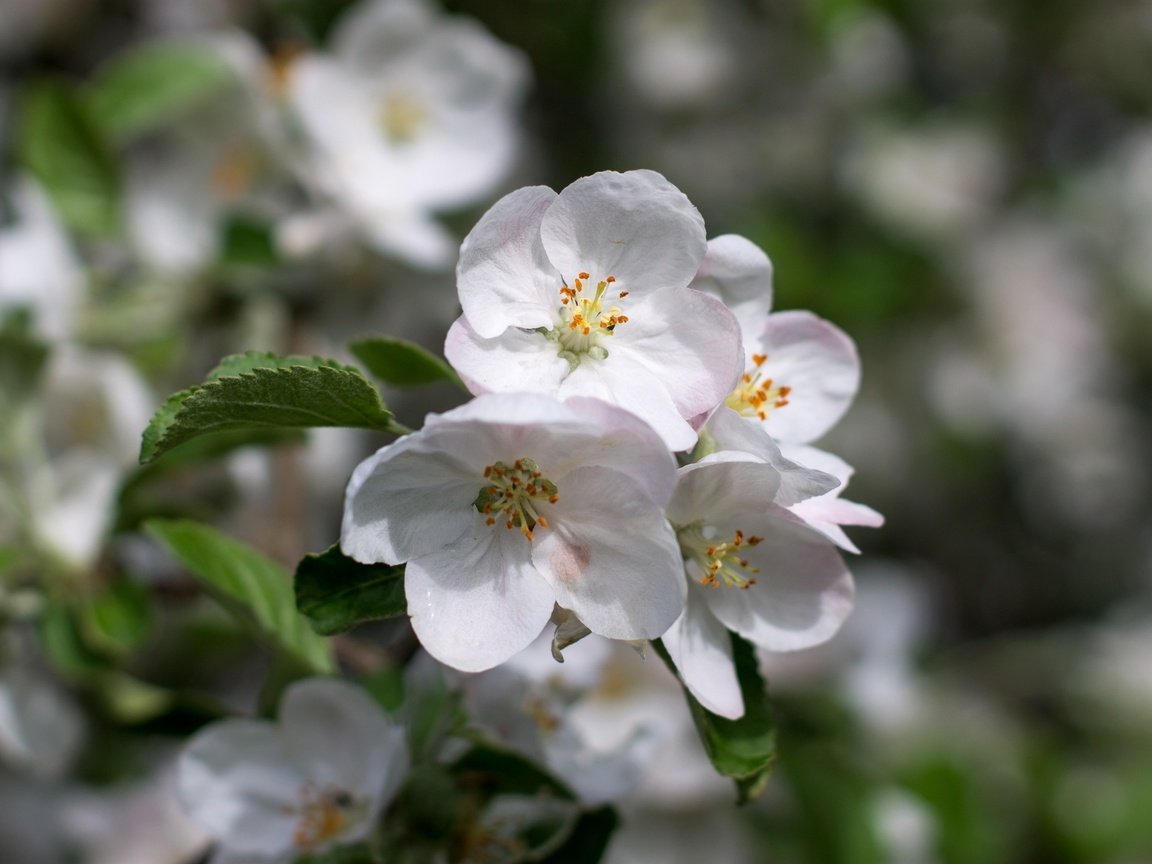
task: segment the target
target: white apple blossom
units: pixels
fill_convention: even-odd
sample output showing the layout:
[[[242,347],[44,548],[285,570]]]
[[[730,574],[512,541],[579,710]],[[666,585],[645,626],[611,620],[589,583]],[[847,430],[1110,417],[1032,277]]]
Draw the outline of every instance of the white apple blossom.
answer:
[[[395,254],[420,267],[439,267],[449,265],[454,245],[446,231],[432,218],[432,212],[466,205],[489,193],[510,169],[520,141],[515,115],[528,79],[528,66],[518,52],[503,44],[470,19],[442,16],[423,0],[369,0],[342,17],[331,37],[331,53],[299,56],[290,69],[287,95],[309,145],[307,175],[354,222],[370,243],[385,254]]]
[[[20,307],[31,311],[36,331],[53,340],[63,340],[73,335],[86,283],[79,261],[49,201],[37,184],[30,177],[21,177],[11,186],[9,203],[15,216],[13,223],[0,230],[0,314]]]
[[[853,341],[837,327],[807,311],[788,311],[769,314],[772,300],[771,265],[763,251],[742,236],[726,235],[709,240],[707,251],[692,287],[718,297],[733,309],[740,324],[744,351],[744,373],[725,401],[728,406],[746,418],[763,423],[772,436],[782,442],[808,443],[824,434],[845,414],[859,386],[859,361]]]
[[[685,196],[660,175],[649,170],[622,173],[604,172],[577,180],[558,194],[547,187],[526,187],[503,198],[486,213],[463,243],[457,274],[463,316],[449,330],[444,353],[474,393],[530,390],[559,396],[592,396],[626,407],[653,426],[673,451],[690,448],[697,439],[691,420],[709,414],[731,391],[741,370],[739,328],[734,318],[717,299],[686,287],[696,273],[706,248],[703,218]]]
[[[350,683],[334,679],[307,679],[290,686],[281,702],[279,722],[232,718],[206,727],[190,740],[179,761],[179,793],[187,812],[219,842],[216,862],[285,862],[365,838],[407,775],[409,757],[403,728],[394,725],[367,693]]]
[[[15,662],[0,668],[0,761],[35,776],[44,777],[59,777],[68,769],[82,742],[84,726],[81,712],[72,699],[41,670],[23,662]]]
[[[684,613],[662,639],[688,690],[709,710],[729,718],[743,716],[744,706],[732,662],[729,629],[768,651],[792,651],[817,645],[834,635],[852,608],[853,582],[832,542],[774,501],[781,481],[777,469],[744,453],[721,451],[680,469],[679,483],[668,508],[668,517],[676,528],[689,588]]]
[[[344,553],[361,562],[407,563],[405,581],[409,616],[422,645],[440,661],[464,671],[479,671],[502,663],[536,638],[550,619],[555,604],[573,611],[592,632],[618,639],[657,638],[681,613],[684,594],[679,549],[662,512],[675,484],[675,462],[657,435],[634,415],[607,403],[579,397],[562,403],[540,394],[489,394],[442,415],[429,415],[423,429],[381,449],[355,469],[347,490],[341,544]]]
[[[204,60],[216,64],[224,82],[214,98],[176,118],[140,146],[128,149],[125,162],[125,213],[129,239],[136,255],[148,267],[160,273],[180,275],[203,268],[220,253],[225,221],[230,213],[248,211],[273,219],[283,209],[287,130],[276,109],[272,69],[257,44],[238,30],[171,41],[173,48],[198,51]]]

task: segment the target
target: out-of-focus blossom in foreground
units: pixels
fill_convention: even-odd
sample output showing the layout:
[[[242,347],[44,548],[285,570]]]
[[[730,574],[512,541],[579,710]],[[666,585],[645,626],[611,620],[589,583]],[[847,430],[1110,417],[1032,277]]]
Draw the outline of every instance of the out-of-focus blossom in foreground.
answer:
[[[187,812],[220,843],[219,861],[288,862],[303,854],[320,852],[364,838],[407,775],[409,760],[404,730],[393,723],[361,688],[335,679],[309,679],[290,686],[282,699],[279,723],[235,718],[208,726],[190,740],[179,761],[179,793]]]

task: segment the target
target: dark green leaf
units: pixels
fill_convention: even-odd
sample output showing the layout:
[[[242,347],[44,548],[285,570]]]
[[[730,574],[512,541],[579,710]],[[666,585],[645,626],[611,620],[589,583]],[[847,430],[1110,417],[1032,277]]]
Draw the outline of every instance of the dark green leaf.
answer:
[[[40,80],[28,86],[23,93],[19,126],[18,150],[21,161],[43,186],[65,223],[77,231],[94,235],[105,235],[115,232],[119,222],[119,180],[116,165],[103,139],[97,131],[84,106],[68,88],[56,81]]]
[[[603,806],[596,809],[582,813],[566,841],[548,857],[542,859],[542,864],[595,864],[601,860],[610,840],[618,825],[619,818],[613,806]]]
[[[242,429],[274,429],[332,426],[357,427],[401,431],[375,389],[356,369],[324,358],[296,356],[284,357],[251,352],[225,358],[205,383],[171,396],[155,415],[143,435],[140,462],[147,463],[181,443],[205,434]]]
[[[740,803],[756,798],[766,785],[776,758],[776,738],[775,727],[764,682],[758,671],[754,649],[747,641],[731,633],[734,662],[745,706],[745,714],[734,721],[714,714],[703,707],[685,687],[684,691],[696,726],[705,750],[717,771],[735,781]],[[652,644],[670,670],[676,675],[676,669],[661,642],[657,640]]]
[[[504,794],[532,796],[545,793],[569,800],[575,800],[575,795],[566,785],[530,760],[512,751],[491,746],[477,744],[451,765],[451,772],[464,782],[483,790],[489,795]]]
[[[310,619],[315,630],[323,636],[345,631],[364,621],[395,617],[407,613],[403,579],[404,567],[382,564],[364,565],[342,554],[337,544],[322,553],[307,556],[298,564],[295,575],[296,608]]]
[[[93,116],[109,140],[121,142],[165,125],[193,108],[206,102],[234,79],[224,58],[204,44],[168,42],[151,42],[121,54],[101,69],[85,94]]]
[[[207,526],[186,520],[154,520],[145,523],[146,530],[165,544],[214,596],[247,623],[255,624],[264,637],[315,672],[331,672],[334,667],[325,641],[312,631],[306,619],[296,612],[290,574],[277,564],[252,548]]]
[[[457,374],[444,360],[417,344],[403,339],[387,338],[374,338],[353,342],[348,347],[375,377],[394,387],[415,387],[446,380],[463,386]]]
[[[0,413],[0,429],[15,415],[15,409],[25,401],[38,387],[40,378],[49,354],[48,346],[28,336],[14,332],[0,331],[0,403],[5,407]]]

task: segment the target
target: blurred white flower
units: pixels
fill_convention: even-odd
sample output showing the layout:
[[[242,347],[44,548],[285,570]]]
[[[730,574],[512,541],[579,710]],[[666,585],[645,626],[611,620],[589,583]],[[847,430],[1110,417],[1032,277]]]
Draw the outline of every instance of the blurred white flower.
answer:
[[[413,628],[425,648],[440,661],[467,672],[495,667],[528,645],[548,623],[555,604],[571,610],[595,633],[618,639],[646,639],[659,637],[682,610],[684,591],[679,551],[662,511],[675,483],[675,462],[654,432],[631,413],[594,399],[574,398],[562,403],[538,394],[489,394],[442,415],[428,415],[423,429],[381,449],[357,468],[348,486],[341,542],[344,553],[361,562],[406,563],[405,588]]]
[[[1003,182],[1003,158],[995,139],[980,127],[940,123],[915,129],[874,128],[863,133],[850,151],[844,170],[844,182],[866,207],[898,229],[914,236],[930,240],[945,239],[978,228],[991,209]]]
[[[9,663],[0,669],[0,759],[12,766],[33,776],[53,778],[60,776],[69,768],[81,744],[83,732],[83,719],[78,706],[40,669],[18,662]]]
[[[282,698],[279,723],[234,718],[207,726],[189,741],[179,760],[179,794],[187,813],[220,843],[219,861],[288,862],[303,854],[323,852],[335,846],[354,842],[368,835],[381,811],[392,800],[408,772],[409,760],[404,730],[394,725],[367,693],[350,683],[334,679],[308,679],[292,685]]]
[[[176,794],[176,774],[170,765],[143,781],[122,787],[71,793],[61,804],[59,811],[60,829],[77,852],[80,864],[185,864],[203,854],[210,841],[209,836],[186,816]]]
[[[432,217],[433,212],[467,205],[490,193],[509,171],[520,144],[516,115],[528,78],[527,64],[517,51],[503,44],[470,19],[440,15],[424,0],[368,0],[341,18],[331,37],[331,54],[301,54],[289,69],[287,96],[310,147],[303,166],[308,180],[345,213],[376,249],[422,267],[443,267],[451,262],[455,243]],[[289,237],[303,229],[285,226]]]
[[[21,472],[33,535],[41,545],[78,569],[93,565],[114,512],[118,485],[125,471],[136,462],[141,432],[152,414],[154,400],[140,375],[121,356],[62,345],[52,352],[38,409],[35,449],[24,452]]]
[[[184,274],[210,264],[221,251],[226,216],[237,211],[256,212],[270,219],[281,215],[280,191],[291,156],[285,144],[288,137],[274,100],[273,71],[257,44],[240,31],[173,40],[172,46],[198,49],[221,65],[230,79],[212,99],[177,118],[156,135],[128,151],[125,164],[125,211],[129,238],[135,252],[146,265],[162,273]]]
[[[51,340],[62,340],[72,336],[86,284],[85,275],[66,235],[46,196],[30,177],[22,176],[10,188],[10,202],[15,218],[11,224],[0,226],[0,314],[20,307],[30,310],[37,330]]]
[[[642,724],[608,746],[596,738],[587,738],[572,722],[572,707],[590,694],[608,675],[607,665],[614,646],[610,641],[592,638],[566,650],[563,664],[556,664],[550,649],[550,638],[546,634],[500,667],[463,680],[463,691],[471,720],[498,741],[546,764],[555,775],[568,784],[585,803],[594,804],[620,800],[638,786],[658,743]]]
[[[465,240],[458,269],[458,287],[464,314],[449,331],[444,353],[473,392],[527,390],[567,396],[591,396],[625,407],[653,426],[673,451],[690,448],[698,437],[689,420],[707,415],[730,391],[741,369],[738,324],[718,300],[686,287],[698,269],[706,247],[703,219],[686,197],[659,174],[647,170],[624,173],[604,172],[577,180],[558,194],[546,187],[526,187],[503,198],[489,210]]]

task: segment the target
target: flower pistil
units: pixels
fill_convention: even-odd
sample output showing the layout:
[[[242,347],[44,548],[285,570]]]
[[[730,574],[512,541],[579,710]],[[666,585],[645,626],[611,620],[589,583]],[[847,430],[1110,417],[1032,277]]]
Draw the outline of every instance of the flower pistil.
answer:
[[[568,360],[575,367],[584,355],[597,359],[607,358],[607,351],[599,342],[600,338],[613,335],[617,326],[626,323],[629,319],[616,304],[605,307],[605,294],[617,279],[611,275],[597,282],[594,293],[590,296],[585,295],[585,283],[591,278],[588,272],[580,272],[574,280],[572,286],[564,285],[560,288],[559,326],[552,332],[560,347],[560,356]],[[619,291],[616,299],[622,299],[628,295],[628,291]]]
[[[684,557],[698,564],[703,574],[698,580],[703,586],[718,587],[722,585],[746,590],[757,582],[753,575],[759,572],[759,568],[752,566],[744,555],[747,548],[756,546],[764,540],[758,536],[745,536],[742,530],[736,529],[730,539],[718,540],[714,537],[706,537],[700,526],[690,526],[677,532]]]

